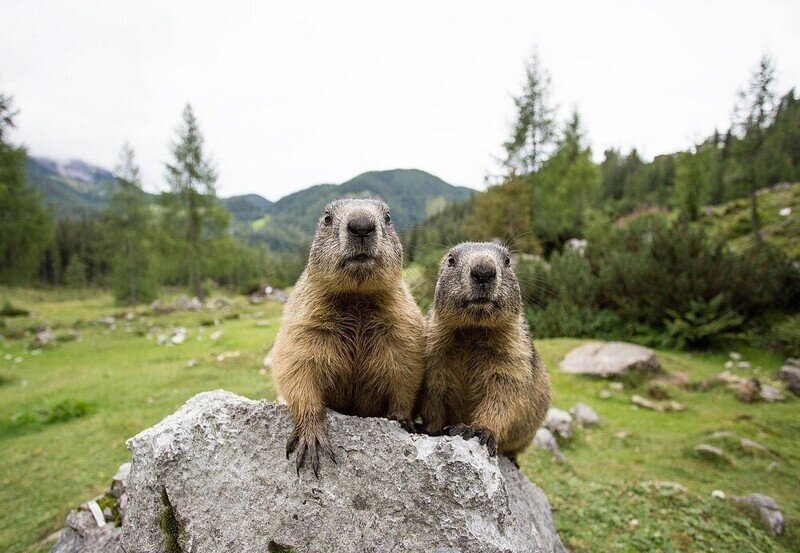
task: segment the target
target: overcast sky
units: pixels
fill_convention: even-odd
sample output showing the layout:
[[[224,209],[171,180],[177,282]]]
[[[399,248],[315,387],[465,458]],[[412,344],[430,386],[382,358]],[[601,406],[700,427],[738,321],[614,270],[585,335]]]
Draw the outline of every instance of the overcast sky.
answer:
[[[763,52],[776,58],[781,92],[800,83],[800,3],[791,0],[631,2],[468,2],[462,1],[348,2],[145,2],[0,0],[0,91],[13,95],[20,113],[13,139],[28,146],[30,154],[82,159],[112,169],[125,139],[135,147],[148,190],[164,189],[163,164],[184,104],[191,101],[220,174],[218,188],[222,195],[256,192],[272,200],[315,183],[341,182],[369,169],[423,168],[451,183],[481,188],[514,114],[510,96],[520,88],[524,60],[535,47],[552,75],[553,93],[563,118],[573,106],[580,110],[597,158],[606,147],[638,148],[647,157],[685,148],[717,127],[726,128],[737,93]]]

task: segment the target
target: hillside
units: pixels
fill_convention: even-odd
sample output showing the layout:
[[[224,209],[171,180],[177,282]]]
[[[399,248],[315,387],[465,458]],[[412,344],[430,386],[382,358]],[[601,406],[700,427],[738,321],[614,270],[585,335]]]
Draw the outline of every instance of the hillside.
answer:
[[[57,217],[78,217],[97,213],[104,207],[111,186],[114,181],[114,176],[110,171],[79,160],[72,160],[63,163],[52,159],[41,157],[28,157],[27,168],[29,181],[41,194],[45,203]]]
[[[250,221],[262,217],[264,213],[274,203],[257,194],[247,194],[245,195],[235,196],[221,199],[220,203],[232,213],[235,221]]]
[[[373,171],[362,174],[340,185],[326,184],[317,185],[286,196],[268,207],[264,216],[248,223],[237,225],[236,232],[246,237],[252,243],[266,242],[271,249],[278,251],[287,251],[308,246],[315,223],[327,203],[336,198],[347,197],[367,197],[380,198],[391,206],[395,226],[401,231],[441,211],[446,205],[466,199],[475,192],[471,189],[451,185],[431,174],[415,169],[397,169],[385,171]]]
[[[762,227],[762,236],[766,242],[782,249],[791,259],[800,260],[800,183],[789,184],[783,183],[759,191],[758,204]],[[749,199],[744,198],[707,208],[701,217],[700,223],[709,230],[712,235],[724,239],[734,250],[742,250],[753,244],[754,239],[751,228],[751,208]]]

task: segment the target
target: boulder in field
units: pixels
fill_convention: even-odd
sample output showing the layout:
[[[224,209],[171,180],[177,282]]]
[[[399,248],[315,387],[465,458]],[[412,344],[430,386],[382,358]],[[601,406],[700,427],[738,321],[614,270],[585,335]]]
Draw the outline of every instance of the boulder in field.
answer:
[[[717,447],[706,444],[697,445],[694,450],[698,455],[704,459],[715,462],[730,463],[731,461],[729,456],[721,449]]]
[[[552,407],[548,409],[543,426],[547,428],[555,434],[559,435],[565,439],[570,439],[572,435],[573,419],[568,411]]]
[[[736,502],[758,512],[762,522],[772,536],[776,537],[782,534],[784,529],[784,518],[777,503],[769,496],[757,493],[753,493],[746,496],[736,498]]]
[[[598,425],[602,423],[602,421],[594,409],[588,405],[583,403],[577,403],[570,411],[570,413],[578,424],[580,426],[585,426]]]
[[[661,368],[655,353],[652,349],[633,344],[621,342],[594,342],[585,344],[570,351],[564,358],[560,364],[560,370],[565,373],[595,376],[607,378],[623,376],[633,371],[640,372],[658,372]]]
[[[778,379],[786,382],[787,389],[796,395],[800,395],[800,367],[789,364],[789,360],[786,361],[788,362],[779,369],[777,375]]]
[[[536,432],[533,443],[534,447],[545,450],[551,451],[554,457],[559,461],[565,461],[566,459],[562,453],[555,437],[549,429],[545,427],[541,427]]]
[[[385,419],[349,417],[329,412],[329,432],[339,464],[323,458],[319,480],[307,466],[298,475],[293,462],[285,458],[285,445],[293,424],[288,408],[269,401],[253,401],[220,390],[196,395],[177,412],[127,442],[133,456],[122,540],[124,550],[144,553],[165,551],[165,544],[177,545],[182,551],[223,552],[260,552],[290,548],[294,551],[565,551],[554,529],[547,497],[503,456],[491,458],[477,440],[407,434],[397,423]]]

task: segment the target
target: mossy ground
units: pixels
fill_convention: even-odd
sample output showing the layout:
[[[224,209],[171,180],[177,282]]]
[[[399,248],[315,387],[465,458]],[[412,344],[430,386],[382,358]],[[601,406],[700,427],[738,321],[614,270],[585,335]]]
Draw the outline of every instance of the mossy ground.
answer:
[[[42,323],[65,330],[78,327],[81,337],[35,353],[27,349],[31,335],[0,342],[0,551],[48,551],[42,540],[62,525],[68,509],[105,491],[117,467],[128,459],[124,440],[163,418],[195,393],[220,387],[252,398],[275,397],[269,375],[259,375],[261,361],[277,332],[281,306],[271,303],[253,307],[240,300],[220,312],[184,313],[161,316],[142,315],[129,322],[118,322],[113,329],[93,323],[100,316],[123,313],[106,293],[0,289],[0,297],[31,311],[29,316],[6,319],[9,331],[22,333]],[[562,445],[568,463],[555,463],[548,453],[532,450],[519,459],[525,474],[547,492],[560,534],[569,548],[577,551],[640,550],[790,551],[800,549],[800,498],[796,481],[800,464],[800,401],[792,397],[783,404],[742,404],[725,387],[693,392],[669,386],[668,392],[687,407],[682,413],[659,413],[631,408],[630,393],[645,393],[646,385],[613,392],[611,399],[599,399],[599,391],[608,387],[608,382],[560,374],[556,368],[563,354],[582,341],[561,339],[536,342],[552,374],[555,406],[569,408],[578,400],[592,405],[605,421],[604,426],[577,431],[571,442]],[[710,497],[711,490],[721,489],[730,496],[757,491],[771,495],[779,502],[786,518],[786,533],[780,538],[769,538],[756,519],[728,502]],[[773,453],[760,457],[745,455],[732,438],[716,441],[734,458],[731,466],[718,466],[694,456],[693,447],[720,429],[765,443]],[[694,382],[721,372],[727,353],[696,354],[660,352],[666,370],[684,373]],[[176,346],[159,346],[146,334],[150,327],[187,326],[187,342]],[[753,363],[752,374],[771,376],[782,359],[770,353],[745,349],[745,357]],[[686,485],[687,492],[645,486],[641,482],[667,480]],[[226,351],[241,351],[241,356],[218,362],[215,356]],[[224,332],[217,342],[208,338],[216,329]],[[31,415],[33,422],[18,423]]]

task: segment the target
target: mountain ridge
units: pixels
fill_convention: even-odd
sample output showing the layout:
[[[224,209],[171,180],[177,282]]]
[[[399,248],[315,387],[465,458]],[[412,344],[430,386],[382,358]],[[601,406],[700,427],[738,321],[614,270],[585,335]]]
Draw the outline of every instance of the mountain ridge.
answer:
[[[477,191],[469,188],[451,185],[438,177],[418,169],[389,169],[364,172],[340,184],[316,184],[286,195],[273,202],[256,193],[243,194],[220,198],[220,204],[232,213],[233,232],[253,244],[266,243],[272,250],[285,251],[304,247],[309,243],[314,226],[325,205],[333,199],[345,197],[366,197],[382,199],[392,208],[395,226],[401,231],[434,215],[451,203],[466,199]],[[111,171],[78,159],[61,161],[39,156],[28,156],[27,169],[30,183],[40,192],[45,202],[58,218],[75,218],[98,216],[106,205],[116,181]],[[156,202],[157,194],[146,194],[151,201]]]

